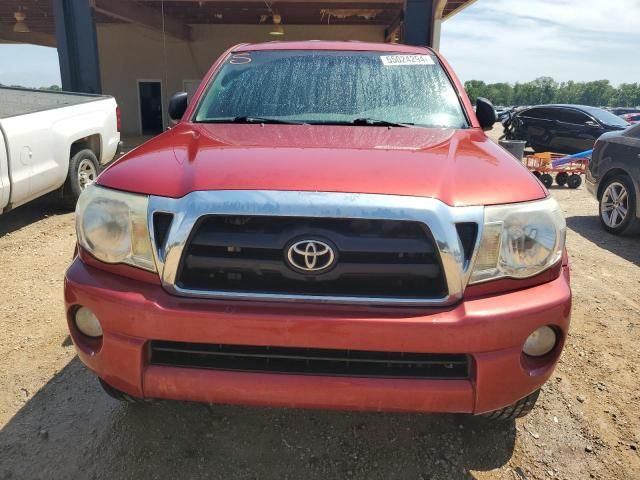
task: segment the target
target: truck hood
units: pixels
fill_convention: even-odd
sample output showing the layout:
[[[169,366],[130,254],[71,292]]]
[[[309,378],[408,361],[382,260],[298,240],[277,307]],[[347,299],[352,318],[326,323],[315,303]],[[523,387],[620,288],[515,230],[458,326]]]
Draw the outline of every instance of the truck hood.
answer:
[[[545,198],[546,192],[540,183],[513,157],[491,141],[478,129],[455,130],[444,129],[295,125],[223,124],[200,124],[182,123],[130,152],[105,170],[96,181],[99,185],[125,191],[178,198],[196,190],[275,190],[365,193],[433,197],[453,206],[511,203]]]

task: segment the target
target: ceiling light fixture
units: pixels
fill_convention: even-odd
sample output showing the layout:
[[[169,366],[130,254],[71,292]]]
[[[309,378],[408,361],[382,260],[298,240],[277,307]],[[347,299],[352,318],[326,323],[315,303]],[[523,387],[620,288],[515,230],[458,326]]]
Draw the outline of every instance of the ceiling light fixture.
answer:
[[[281,15],[275,12],[272,7],[273,2],[268,0],[264,0],[265,5],[267,8],[267,14],[262,14],[259,19],[259,23],[264,23],[270,18],[271,18],[273,25],[269,32],[270,35],[275,36],[281,36],[285,34],[285,31],[282,25],[282,19]]]
[[[281,36],[285,34],[284,28],[283,27],[281,23],[282,19],[280,15],[278,14],[273,14],[272,19],[273,23],[273,27],[269,33],[271,35],[277,36]]]
[[[28,33],[31,31],[25,21],[27,16],[21,11],[17,11],[13,14],[16,21],[12,30],[17,33]]]

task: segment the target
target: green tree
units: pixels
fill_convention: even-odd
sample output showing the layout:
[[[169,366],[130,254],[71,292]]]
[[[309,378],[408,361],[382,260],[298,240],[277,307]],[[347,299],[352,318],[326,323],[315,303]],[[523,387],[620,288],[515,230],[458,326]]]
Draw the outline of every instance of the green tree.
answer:
[[[609,101],[612,96],[615,89],[610,84],[609,80],[599,80],[585,83],[579,99],[580,104],[596,106],[604,106],[609,104]]]
[[[612,86],[608,80],[600,80],[588,82],[578,82],[570,81],[558,83],[552,77],[540,77],[530,82],[510,84],[502,82],[490,84],[477,80],[472,80],[465,82],[465,89],[473,102],[479,97],[486,97],[496,105],[531,105],[555,103],[580,104],[602,107],[607,106],[633,107],[640,106],[640,83],[630,83],[622,84],[616,88]]]
[[[624,83],[614,90],[609,100],[609,106],[626,106],[631,107],[640,106],[640,83]]]
[[[546,104],[555,102],[558,85],[552,77],[540,77],[532,81],[534,94],[534,101],[531,103],[542,104]]]
[[[473,104],[478,97],[484,96],[486,93],[486,86],[485,82],[476,80],[466,81],[464,85],[467,93],[471,100]]]
[[[506,83],[496,83],[487,85],[487,89],[486,96],[488,98],[497,105],[508,105],[512,104],[513,100],[513,88],[510,84]]]

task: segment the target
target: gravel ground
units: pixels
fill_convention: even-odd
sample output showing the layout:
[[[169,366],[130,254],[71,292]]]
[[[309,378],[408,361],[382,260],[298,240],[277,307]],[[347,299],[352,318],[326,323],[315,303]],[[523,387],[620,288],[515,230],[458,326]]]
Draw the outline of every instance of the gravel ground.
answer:
[[[122,405],[103,394],[95,378],[78,362],[66,330],[62,298],[62,278],[74,250],[73,214],[58,211],[47,198],[0,216],[0,293],[0,356],[0,478],[105,478],[336,479],[505,479],[582,478],[627,479],[640,478],[640,433],[638,377],[640,329],[640,237],[615,238],[602,232],[596,215],[597,204],[583,188],[573,191],[558,188],[551,191],[566,211],[574,297],[573,321],[567,347],[533,414],[524,419],[499,425],[466,416],[351,413],[234,407],[164,402],[142,405]]]

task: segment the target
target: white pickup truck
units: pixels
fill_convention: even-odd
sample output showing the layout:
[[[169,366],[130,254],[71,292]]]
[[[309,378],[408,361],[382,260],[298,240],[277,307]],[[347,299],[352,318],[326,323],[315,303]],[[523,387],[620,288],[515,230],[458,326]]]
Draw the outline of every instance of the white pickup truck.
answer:
[[[120,146],[119,113],[115,98],[108,96],[9,88],[1,87],[0,92],[0,214],[50,192],[59,191],[64,205],[73,208],[81,191],[96,178],[102,166],[109,162],[117,155]]]

